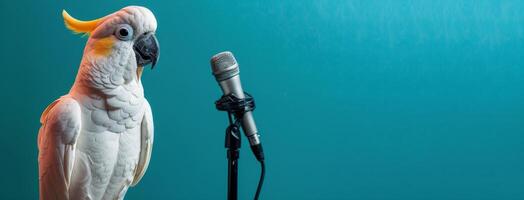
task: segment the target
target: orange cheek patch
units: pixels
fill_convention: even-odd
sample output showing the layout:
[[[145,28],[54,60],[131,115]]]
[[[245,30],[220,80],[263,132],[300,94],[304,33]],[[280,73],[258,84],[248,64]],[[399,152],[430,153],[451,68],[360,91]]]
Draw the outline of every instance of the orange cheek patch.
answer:
[[[98,40],[95,42],[93,47],[95,54],[104,56],[108,56],[111,52],[114,43],[114,39],[110,36],[110,37],[103,38]]]

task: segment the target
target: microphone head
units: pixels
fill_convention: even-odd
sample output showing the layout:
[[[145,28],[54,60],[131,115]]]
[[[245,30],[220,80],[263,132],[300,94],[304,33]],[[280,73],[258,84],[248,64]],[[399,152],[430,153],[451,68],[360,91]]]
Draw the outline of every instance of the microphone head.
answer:
[[[232,53],[228,51],[227,51],[216,54],[212,57],[210,61],[211,63],[212,72],[218,82],[219,81],[226,80],[239,74],[239,69],[238,64]]]

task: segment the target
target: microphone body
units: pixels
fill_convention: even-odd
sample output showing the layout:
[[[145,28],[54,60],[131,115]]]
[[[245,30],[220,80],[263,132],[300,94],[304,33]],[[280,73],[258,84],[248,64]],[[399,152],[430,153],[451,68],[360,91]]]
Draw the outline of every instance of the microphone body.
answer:
[[[242,129],[249,141],[250,145],[260,144],[260,142],[257,128],[251,110],[243,114],[241,123]],[[232,93],[237,97],[241,99],[245,98],[245,96],[241,84],[239,75],[230,78],[226,80],[220,81],[219,84],[224,94],[227,95]]]
[[[224,95],[232,94],[241,99],[245,98],[244,92],[242,88],[239,73],[239,68],[238,64],[236,60],[231,52],[226,51],[217,54],[211,58],[211,63],[212,71]],[[247,138],[254,153],[257,158],[263,160],[263,156],[261,144],[257,128],[251,111],[249,111],[244,113],[242,117],[241,122],[242,129]]]

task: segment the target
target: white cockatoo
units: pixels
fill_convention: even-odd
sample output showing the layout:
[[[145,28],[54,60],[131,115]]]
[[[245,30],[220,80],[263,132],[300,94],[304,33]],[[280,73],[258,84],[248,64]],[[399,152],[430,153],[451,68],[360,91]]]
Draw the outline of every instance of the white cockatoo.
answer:
[[[74,32],[89,35],[80,66],[74,84],[68,93],[49,105],[42,114],[40,121],[42,125],[38,135],[40,200],[55,200],[72,199],[76,200],[123,199],[128,187],[138,183],[147,169],[151,154],[153,142],[153,121],[151,108],[144,96],[142,84],[140,79],[144,65],[152,64],[152,68],[156,64],[159,54],[159,47],[155,34],[157,23],[153,13],[145,7],[129,6],[102,18],[90,21],[80,21],[70,16],[66,11],[62,12],[66,27]]]

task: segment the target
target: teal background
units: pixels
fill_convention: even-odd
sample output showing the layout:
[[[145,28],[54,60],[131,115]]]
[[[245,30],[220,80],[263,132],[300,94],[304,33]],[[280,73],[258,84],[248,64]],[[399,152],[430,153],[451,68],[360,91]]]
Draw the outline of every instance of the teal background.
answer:
[[[129,190],[126,199],[226,199],[226,159],[223,144],[226,115],[215,110],[213,102],[222,95],[210,71],[209,58],[220,51],[231,50],[239,60],[244,89],[256,97],[258,107],[254,114],[261,133],[267,157],[267,175],[261,199],[399,199],[437,199],[524,199],[524,1],[461,1],[453,0],[431,1],[400,0],[326,1],[132,1],[125,3],[114,1],[52,2],[19,0],[0,2],[0,52],[2,67],[0,82],[2,99],[0,146],[3,159],[0,166],[0,199],[38,199],[37,138],[40,114],[47,105],[68,91],[74,79],[86,39],[72,34],[64,28],[60,13],[62,8],[78,19],[94,19],[118,10],[126,5],[144,5],[154,12],[158,21],[157,35],[160,41],[161,56],[157,69],[144,71],[143,81],[147,97],[153,108],[156,128],[153,156],[147,173],[138,186]],[[240,199],[249,199],[253,197],[260,170],[244,139],[240,163]]]

